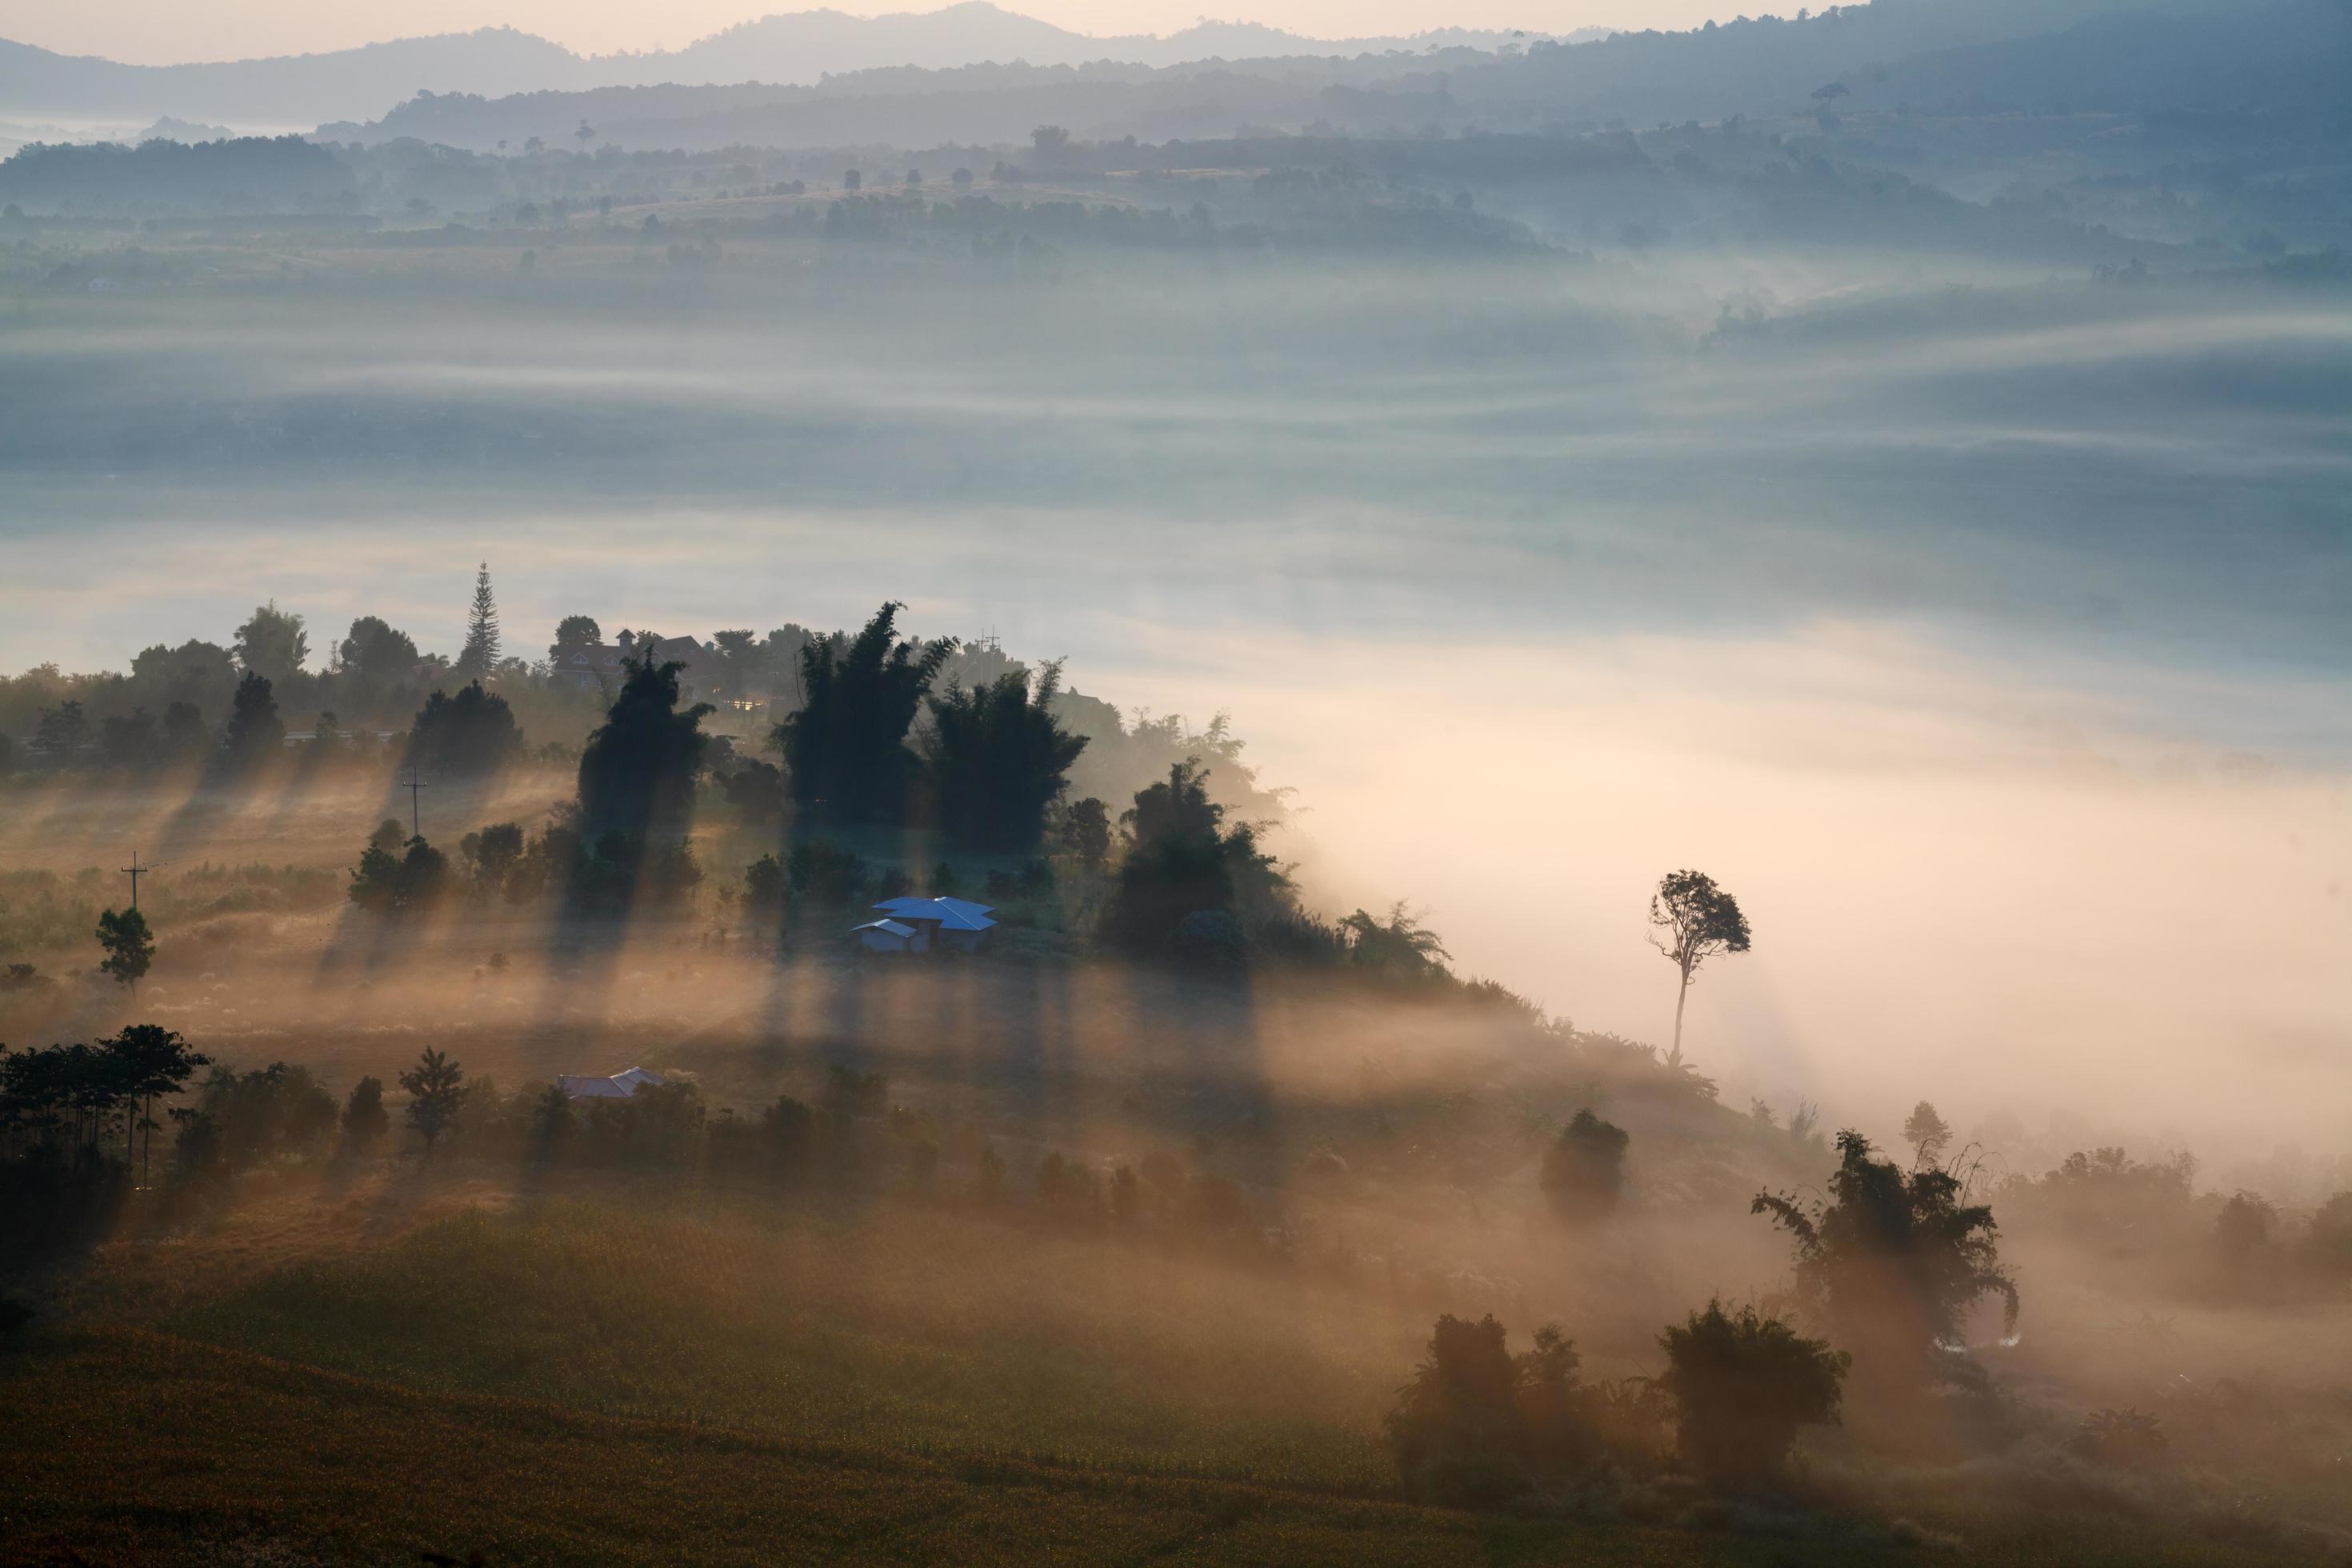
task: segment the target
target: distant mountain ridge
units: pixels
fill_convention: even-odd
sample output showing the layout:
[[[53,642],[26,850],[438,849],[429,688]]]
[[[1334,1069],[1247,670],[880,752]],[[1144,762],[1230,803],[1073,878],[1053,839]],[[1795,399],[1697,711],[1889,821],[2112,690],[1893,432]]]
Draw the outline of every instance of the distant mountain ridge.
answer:
[[[816,84],[651,85],[509,95],[420,94],[377,119],[321,125],[322,139],[373,144],[404,137],[482,152],[536,139],[562,147],[583,119],[594,126],[600,146],[636,149],[928,147],[1024,144],[1036,124],[1060,124],[1083,142],[1210,140],[1274,131],[1370,136],[1513,132],[1814,113],[1813,92],[1835,83],[1854,107],[2042,113],[2065,106],[2112,112],[2257,108],[2273,115],[2322,113],[2352,54],[2351,0],[1879,0],[1879,5],[1798,20],[1760,18],[1677,33],[1620,34],[1572,48],[1540,41],[1514,52],[1458,47],[1415,53],[1271,57],[1155,67],[1143,64],[903,66],[835,75]]]
[[[331,53],[156,67],[128,65],[0,40],[0,100],[13,116],[140,123],[167,117],[255,128],[314,126],[327,121],[372,119],[422,91],[492,96],[639,85],[813,84],[831,75],[898,66],[942,69],[983,63],[1075,65],[1108,60],[1147,67],[1255,56],[1360,55],[1451,47],[1501,48],[1530,36],[1451,28],[1420,36],[1314,40],[1251,23],[1202,22],[1174,35],[1098,37],[1077,33],[977,0],[964,0],[936,11],[860,17],[827,9],[773,15],[747,22],[672,51],[584,58],[540,37],[505,27],[388,41]],[[1573,38],[1601,36],[1605,29],[1587,29]]]

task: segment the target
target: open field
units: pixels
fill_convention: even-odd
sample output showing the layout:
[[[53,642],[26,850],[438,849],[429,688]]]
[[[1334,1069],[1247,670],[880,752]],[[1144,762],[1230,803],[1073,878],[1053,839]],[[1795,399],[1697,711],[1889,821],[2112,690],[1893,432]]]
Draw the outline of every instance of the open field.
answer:
[[[1810,1514],[1720,1509],[1666,1486],[1580,1512],[1463,1513],[1397,1502],[1370,1428],[1426,1318],[1407,1301],[897,1202],[846,1210],[766,1205],[624,1184],[546,1200],[460,1167],[372,1173],[351,1189],[255,1191],[246,1207],[182,1238],[106,1248],[55,1320],[0,1351],[0,1443],[16,1480],[0,1518],[9,1561],[924,1561],[1521,1563],[1864,1563],[1915,1556],[1987,1562],[2215,1563],[2307,1554],[2313,1538],[2228,1519],[2225,1492],[2185,1531],[2179,1510],[2130,1489],[2046,1477],[2076,1512],[2063,1523],[1993,1488],[1855,1470],[1832,1448],[1817,1458]]]

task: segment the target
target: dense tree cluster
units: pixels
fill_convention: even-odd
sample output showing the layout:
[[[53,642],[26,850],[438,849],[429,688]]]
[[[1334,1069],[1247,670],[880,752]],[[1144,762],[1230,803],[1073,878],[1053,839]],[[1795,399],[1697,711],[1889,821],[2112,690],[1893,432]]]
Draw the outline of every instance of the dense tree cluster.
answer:
[[[2005,1330],[2013,1331],[2020,1304],[2016,1286],[2000,1260],[1991,1206],[1966,1201],[1962,1178],[1935,1165],[1908,1171],[1877,1157],[1868,1138],[1848,1130],[1836,1139],[1840,1163],[1829,1178],[1827,1197],[1808,1202],[1766,1192],[1756,1194],[1751,1212],[1768,1215],[1793,1238],[1798,1286],[1811,1310],[1854,1353],[1861,1374],[1880,1391],[1895,1398],[1962,1371],[1950,1347],[1963,1342],[1960,1314],[1980,1297],[1997,1296],[2005,1303]]]

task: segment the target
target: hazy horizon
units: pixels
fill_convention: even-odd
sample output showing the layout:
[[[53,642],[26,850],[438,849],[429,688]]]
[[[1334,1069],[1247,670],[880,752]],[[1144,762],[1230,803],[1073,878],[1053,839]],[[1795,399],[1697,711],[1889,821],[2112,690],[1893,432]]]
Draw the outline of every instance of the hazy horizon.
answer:
[[[198,14],[153,0],[110,0],[96,7],[52,0],[21,0],[0,25],[0,37],[75,56],[89,56],[137,65],[170,65],[327,52],[402,38],[509,26],[550,39],[583,56],[673,49],[740,24],[794,11],[831,10],[856,16],[924,15],[948,7],[931,5],[743,5],[737,0],[694,0],[652,12],[637,5],[563,5],[550,0],[431,0],[372,3],[321,11],[273,0],[233,0]],[[1432,5],[1425,0],[1276,0],[1241,14],[1213,17],[1164,0],[1038,0],[999,8],[1090,37],[1170,36],[1206,21],[1255,23],[1317,40],[1404,36],[1449,27],[1566,33],[1587,27],[1692,27],[1735,14],[1710,0],[1578,0],[1571,5],[1528,5],[1523,0],[1478,0],[1469,7]]]

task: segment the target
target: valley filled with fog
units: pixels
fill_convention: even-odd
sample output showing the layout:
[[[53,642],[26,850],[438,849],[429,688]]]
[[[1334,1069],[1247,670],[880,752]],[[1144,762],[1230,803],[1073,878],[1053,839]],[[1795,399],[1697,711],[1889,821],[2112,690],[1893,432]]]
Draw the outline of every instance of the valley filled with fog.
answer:
[[[594,56],[505,27],[233,61],[0,40],[0,1558],[48,1561],[2341,1562],[2352,1548],[2352,24],[2336,0],[1877,0],[1674,30],[1436,31],[1323,42],[1250,20],[1097,37],[995,9],[760,17],[661,52]]]
[[[2258,1141],[2279,1090],[2325,1125],[2348,1070],[2316,1046],[2344,1029],[2352,1000],[2323,978],[2347,915],[2346,449],[2338,398],[2352,313],[2340,301],[2217,281],[2134,289],[1925,258],[1901,268],[1815,253],[1406,267],[1101,260],[1045,281],[930,262],[887,277],[753,243],[683,282],[629,245],[579,243],[518,279],[345,252],[228,296],[47,306],[3,339],[19,594],[0,660],[118,663],[140,642],[204,635],[268,598],[329,624],[374,612],[449,640],[467,562],[491,559],[516,621],[551,623],[569,608],[690,629],[833,617],[895,595],[924,632],[997,635],[1125,706],[1233,717],[1268,779],[1299,791],[1280,844],[1328,901],[1422,904],[1470,965],[1599,1027],[1654,1033],[1669,988],[1642,963],[1641,893],[1650,861],[1729,862],[1780,919],[1701,1015],[1759,1094],[1904,1093],[1919,1059],[1984,1082],[1972,1103],[2038,1117],[2114,1073],[2131,1085],[2100,1097],[2126,1125]],[[1897,952],[1855,963],[1856,943],[1893,908]],[[1780,303],[1750,322],[1720,301],[1761,293]]]

